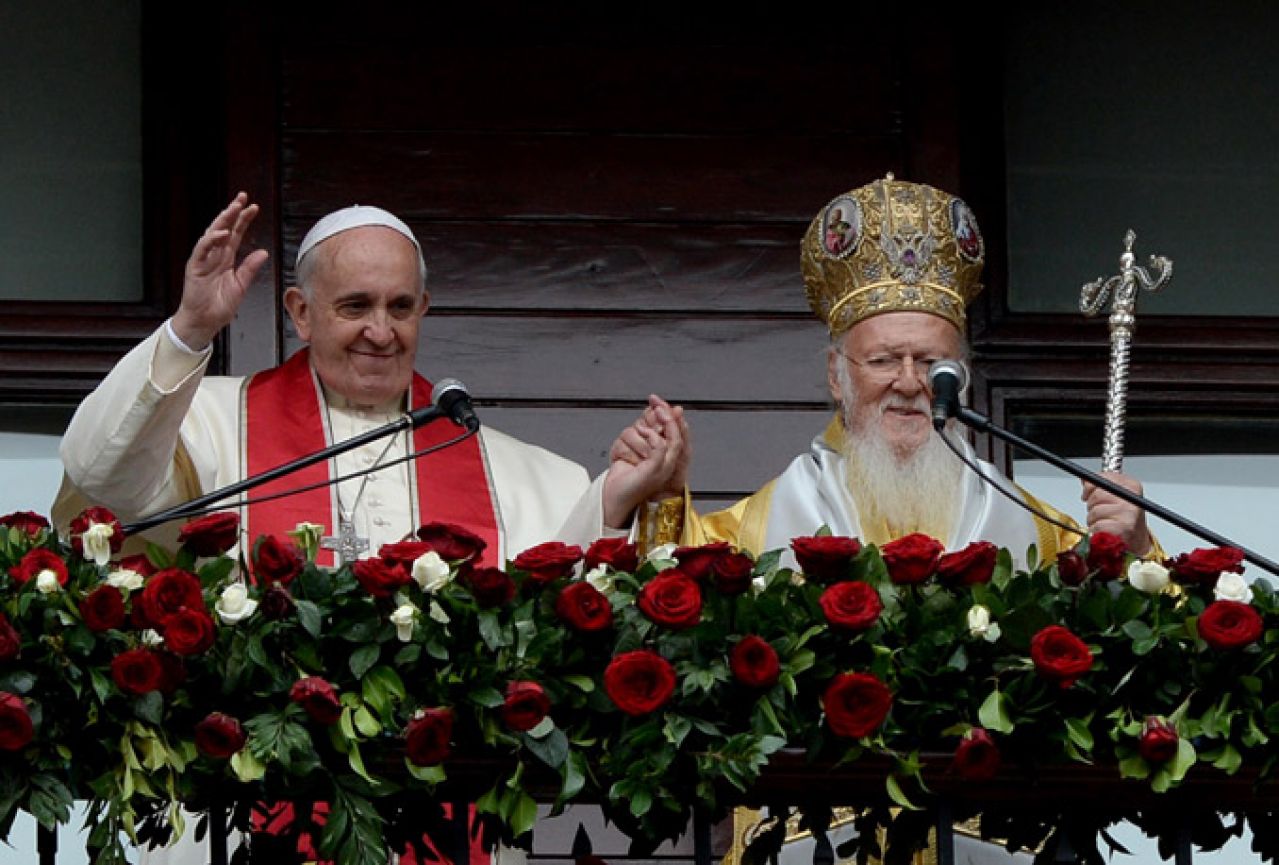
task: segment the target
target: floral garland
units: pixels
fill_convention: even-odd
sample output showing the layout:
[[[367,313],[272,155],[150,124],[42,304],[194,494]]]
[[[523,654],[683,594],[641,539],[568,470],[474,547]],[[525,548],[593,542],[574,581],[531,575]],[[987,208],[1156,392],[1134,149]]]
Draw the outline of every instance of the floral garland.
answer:
[[[1197,550],[1160,564],[1133,558],[1117,537],[1100,533],[1052,560],[1015,572],[1009,554],[981,541],[949,554],[932,538],[913,534],[876,549],[851,538],[817,535],[792,541],[799,570],[782,567],[780,550],[754,559],[723,544],[655,551],[643,559],[622,539],[599,540],[586,551],[552,541],[521,553],[504,568],[471,566],[485,542],[463,529],[437,523],[351,567],[328,571],[312,564],[321,527],[303,523],[289,538],[261,537],[236,559],[226,555],[242,538],[233,513],[200,518],[184,527],[176,554],[151,546],[145,556],[119,557],[123,534],[111,512],[93,507],[60,539],[38,514],[0,517],[0,837],[24,811],[48,828],[69,820],[73,797],[90,799],[88,845],[98,862],[124,862],[121,838],[159,842],[184,829],[180,801],[198,812],[215,800],[327,802],[327,820],[299,805],[296,823],[326,859],[382,865],[388,849],[420,848],[439,808],[432,795],[457,758],[495,758],[498,775],[477,804],[493,841],[518,842],[537,820],[530,778],[551,779],[556,804],[598,800],[641,850],[682,833],[693,810],[715,815],[753,785],[772,753],[798,747],[814,759],[843,762],[871,753],[892,759],[886,792],[902,809],[866,808],[853,852],[900,859],[927,841],[913,801],[925,797],[920,754],[945,752],[961,779],[988,780],[1006,763],[1097,762],[1165,792],[1197,762],[1231,775],[1246,764],[1269,778],[1279,757],[1279,603],[1267,582],[1245,583],[1238,550]],[[1037,845],[1055,827],[1051,819],[1017,827],[990,811],[1013,844]],[[253,815],[241,805],[232,822],[246,829]],[[889,850],[879,850],[876,828],[888,828]]]

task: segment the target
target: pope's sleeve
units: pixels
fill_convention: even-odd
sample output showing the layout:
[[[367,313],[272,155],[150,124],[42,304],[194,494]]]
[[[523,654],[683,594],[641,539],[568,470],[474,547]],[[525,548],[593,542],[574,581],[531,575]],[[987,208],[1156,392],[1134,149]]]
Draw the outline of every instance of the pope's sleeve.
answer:
[[[737,502],[729,508],[704,514],[699,514],[693,506],[690,491],[686,488],[683,496],[665,500],[647,512],[641,528],[641,535],[647,548],[668,543],[675,543],[682,546],[695,546],[717,542],[726,542],[737,548],[757,554],[761,552],[774,482],[770,482],[758,492]]]
[[[1074,548],[1086,535],[1086,531],[1072,517],[1040,499],[1036,498],[1019,486],[1018,490],[1022,493],[1027,503],[1041,513],[1045,514],[1055,520],[1071,527],[1067,529],[1054,525],[1036,515],[1034,519],[1038,533],[1041,562],[1055,557],[1057,553]],[[1167,556],[1158,539],[1151,533],[1152,548],[1141,558],[1159,562],[1163,561]]]

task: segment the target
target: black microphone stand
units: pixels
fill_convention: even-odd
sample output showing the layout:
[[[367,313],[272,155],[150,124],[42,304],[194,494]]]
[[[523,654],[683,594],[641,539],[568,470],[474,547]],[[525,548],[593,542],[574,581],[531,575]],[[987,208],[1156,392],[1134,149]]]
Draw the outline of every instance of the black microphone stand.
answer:
[[[1089,470],[999,426],[983,415],[965,407],[952,404],[949,408],[952,415],[971,429],[989,434],[1054,466],[1063,471],[1109,492],[1121,499],[1219,547],[1232,547],[1240,550],[1246,560],[1279,577],[1279,565],[1242,545],[1212,531],[1149,499],[1120,486],[1104,476]]]
[[[318,451],[204,495],[122,527],[125,535],[132,535],[169,521],[187,516],[212,504],[364,445],[400,432],[416,428],[432,420],[447,416],[433,404],[414,409],[394,421]]]

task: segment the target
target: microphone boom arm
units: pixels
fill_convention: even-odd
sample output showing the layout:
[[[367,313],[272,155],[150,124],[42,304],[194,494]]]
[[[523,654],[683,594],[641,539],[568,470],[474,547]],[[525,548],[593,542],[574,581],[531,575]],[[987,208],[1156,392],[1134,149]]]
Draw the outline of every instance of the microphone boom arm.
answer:
[[[1091,471],[995,424],[987,417],[966,407],[960,406],[955,416],[958,420],[976,431],[987,433],[1030,454],[1079,479],[1095,485],[1167,522],[1215,545],[1240,549],[1246,560],[1279,577],[1279,564],[1222,535],[1218,534],[1143,496],[1126,489],[1100,474]]]

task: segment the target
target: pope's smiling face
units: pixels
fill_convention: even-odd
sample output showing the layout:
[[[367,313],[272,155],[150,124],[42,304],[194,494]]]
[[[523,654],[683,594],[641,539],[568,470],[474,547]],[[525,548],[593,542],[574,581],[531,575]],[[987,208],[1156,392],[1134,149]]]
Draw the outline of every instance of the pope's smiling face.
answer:
[[[960,333],[949,321],[935,315],[919,312],[892,312],[871,317],[856,324],[846,333],[828,357],[828,381],[832,397],[843,405],[845,425],[856,436],[882,436],[900,458],[908,457],[926,442],[931,434],[931,392],[928,387],[927,370],[932,361],[944,358],[958,359],[961,353]],[[839,364],[846,365],[851,393],[846,395],[840,383]]]
[[[306,256],[322,255],[306,288],[289,288],[284,301],[301,339],[310,345],[312,362],[323,384],[356,405],[373,406],[385,404],[405,393],[411,383],[420,324],[429,302],[421,280],[416,247],[398,231],[381,226],[366,226],[341,232],[315,246]]]

